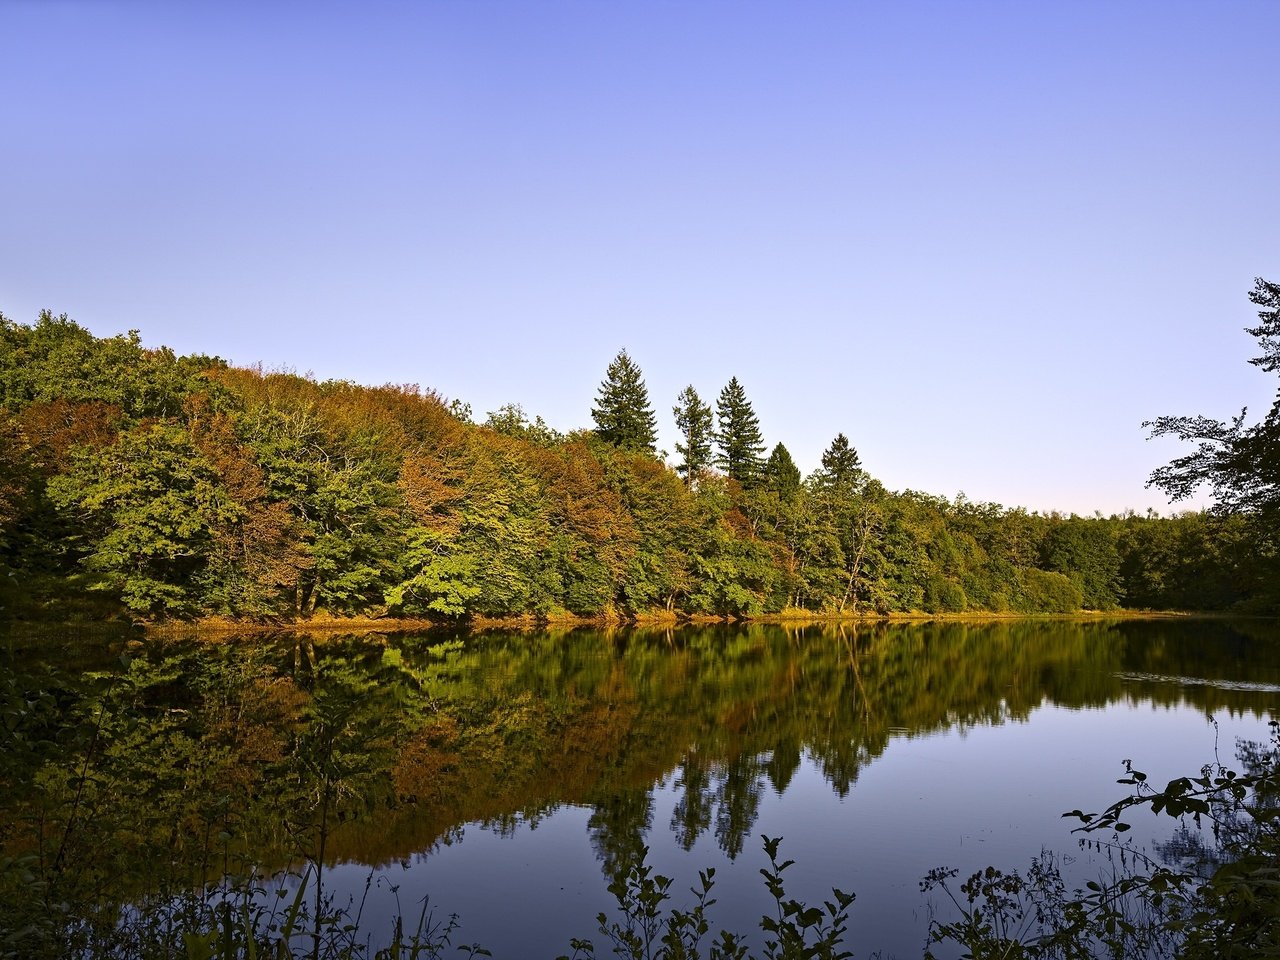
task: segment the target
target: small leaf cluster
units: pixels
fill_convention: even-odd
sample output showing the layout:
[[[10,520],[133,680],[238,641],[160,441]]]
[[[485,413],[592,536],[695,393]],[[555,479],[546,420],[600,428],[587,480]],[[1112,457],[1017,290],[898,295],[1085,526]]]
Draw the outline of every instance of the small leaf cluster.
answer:
[[[644,861],[645,847],[640,861],[609,887],[618,902],[618,919],[601,912],[597,918],[600,933],[608,939],[613,955],[630,960],[720,960],[830,960],[848,960],[854,955],[843,947],[853,895],[833,888],[832,899],[815,908],[787,896],[782,875],[795,861],[778,862],[781,838],[761,837],[769,866],[760,870],[774,905],[774,913],[762,916],[760,926],[765,934],[762,954],[751,953],[746,938],[723,930],[702,950],[711,926],[707,913],[716,902],[712,896],[715,868],[699,871],[699,885],[690,889],[694,905],[687,910],[668,906],[673,879],[654,873]],[[570,942],[573,953],[557,960],[595,960],[595,942],[577,937]]]

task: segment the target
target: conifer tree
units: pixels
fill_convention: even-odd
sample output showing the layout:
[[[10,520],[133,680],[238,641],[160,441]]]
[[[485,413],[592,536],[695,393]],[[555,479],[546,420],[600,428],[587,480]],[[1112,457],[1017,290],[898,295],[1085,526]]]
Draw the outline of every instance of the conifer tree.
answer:
[[[673,409],[676,424],[684,443],[676,442],[676,449],[683,461],[675,468],[684,478],[687,485],[691,485],[701,471],[707,468],[712,463],[712,442],[714,438],[713,414],[709,405],[703,402],[693,386],[689,385],[681,392]]]
[[[763,469],[763,479],[766,487],[776,492],[785,500],[790,499],[799,491],[801,484],[801,473],[787,449],[782,443],[777,443]]]
[[[656,439],[656,416],[650,405],[648,394],[640,369],[623,348],[608,366],[605,378],[598,389],[597,406],[592,410],[597,436],[623,450],[654,454]]]
[[[730,477],[749,486],[758,478],[761,468],[761,455],[765,448],[759,428],[759,423],[740,383],[733,377],[720,393],[717,403],[718,427],[716,441],[720,451],[716,461]]]
[[[863,473],[859,456],[843,433],[839,433],[821,457],[820,481],[824,485],[842,489],[849,489],[859,481]]]

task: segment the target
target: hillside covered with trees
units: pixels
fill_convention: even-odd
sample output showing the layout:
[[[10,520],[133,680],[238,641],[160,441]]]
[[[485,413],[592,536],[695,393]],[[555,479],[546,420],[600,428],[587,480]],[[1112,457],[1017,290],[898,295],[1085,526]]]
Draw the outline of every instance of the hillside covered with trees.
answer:
[[[783,443],[766,444],[746,388],[734,377],[710,403],[689,385],[670,408],[680,435],[671,465],[655,452],[658,416],[639,367],[623,350],[609,366],[590,414],[596,427],[563,435],[512,404],[475,423],[468,408],[411,385],[373,387],[231,366],[219,359],[143,348],[137,333],[100,339],[67,318],[45,313],[31,326],[0,317],[0,614],[7,618],[118,612],[148,618],[294,619],[318,614],[447,618],[525,614],[751,616],[789,611],[835,614],[978,611],[1047,613],[1134,608],[1268,611],[1279,607],[1280,402],[1258,425],[1179,416],[1154,422],[1154,430],[1197,442],[1196,452],[1158,471],[1152,481],[1179,499],[1204,481],[1213,484],[1221,509],[1177,515],[1063,516],[886,488],[866,470],[848,437],[835,436],[814,473],[803,478]],[[1280,288],[1260,280],[1251,298],[1262,307],[1260,366],[1280,370]]]

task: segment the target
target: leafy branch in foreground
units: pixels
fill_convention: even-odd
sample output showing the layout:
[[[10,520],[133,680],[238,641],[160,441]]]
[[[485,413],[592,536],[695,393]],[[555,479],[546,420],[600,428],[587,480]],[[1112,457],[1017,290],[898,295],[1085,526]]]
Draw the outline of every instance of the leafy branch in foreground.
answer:
[[[970,876],[955,892],[950,886],[955,870],[933,870],[921,885],[925,892],[941,890],[959,916],[956,920],[930,922],[929,944],[962,945],[969,956],[1048,960],[1171,958],[1186,960],[1280,957],[1280,728],[1272,721],[1272,747],[1244,746],[1239,753],[1247,768],[1239,773],[1216,764],[1205,767],[1199,777],[1178,777],[1158,791],[1128,760],[1120,782],[1133,790],[1098,814],[1074,810],[1062,816],[1083,821],[1076,831],[1090,836],[1110,829],[1113,841],[1084,840],[1083,844],[1108,854],[1110,873],[1068,894],[1056,861],[1047,853],[1034,860],[1025,876],[989,867]],[[1207,826],[1219,849],[1196,862],[1177,866],[1160,862],[1118,839],[1130,829],[1129,815],[1142,808],[1196,825],[1195,837]]]
[[[1203,416],[1165,416],[1143,424],[1152,430],[1152,437],[1169,436],[1197,444],[1195,451],[1177,459],[1153,472],[1147,484],[1164,490],[1175,502],[1186,499],[1204,484],[1209,484],[1220,509],[1227,511],[1280,511],[1280,392],[1273,407],[1258,423],[1246,425],[1247,410],[1226,422]],[[1261,308],[1258,326],[1245,329],[1260,343],[1264,353],[1250,362],[1267,372],[1280,372],[1280,285],[1257,278],[1248,299]]]
[[[652,872],[644,860],[649,850],[644,848],[640,862],[609,888],[618,902],[619,919],[611,920],[604,912],[597,916],[599,931],[610,941],[612,954],[629,960],[702,960],[701,946],[711,927],[706,913],[717,901],[712,897],[715,869],[699,871],[699,886],[689,889],[695,900],[691,909],[668,908],[672,879]],[[760,925],[765,933],[764,960],[849,960],[854,954],[842,949],[854,895],[832,888],[832,899],[815,908],[787,896],[782,874],[794,864],[793,860],[777,861],[781,838],[761,837],[770,867],[759,870],[774,903],[774,914],[761,916]],[[748,960],[752,957],[743,938],[722,929],[705,954],[708,960]],[[557,960],[595,960],[594,942],[576,938],[571,941],[572,955],[562,956]]]
[[[1170,896],[1185,900],[1189,913],[1170,930],[1186,936],[1182,957],[1280,957],[1280,722],[1271,720],[1271,749],[1243,749],[1240,754],[1247,767],[1240,773],[1217,763],[1204,767],[1199,777],[1177,777],[1157,791],[1146,775],[1125,761],[1126,775],[1117,782],[1133,787],[1132,793],[1096,814],[1075,810],[1063,815],[1083,821],[1077,831],[1087,833],[1110,829],[1122,833],[1130,828],[1125,818],[1137,807],[1178,819],[1189,817],[1200,828],[1206,821],[1222,852],[1205,880],[1195,870],[1160,868],[1147,877],[1134,878],[1135,885],[1154,898]]]
[[[934,917],[930,924],[925,960],[934,960],[934,944],[962,945],[966,957],[1026,960],[1084,960],[1096,957],[1129,958],[1172,958],[1182,938],[1171,936],[1170,925],[1179,921],[1178,904],[1172,897],[1163,902],[1145,895],[1148,879],[1131,874],[1127,858],[1119,865],[1111,858],[1111,877],[1104,882],[1090,881],[1086,890],[1077,889],[1068,894],[1058,858],[1046,851],[1032,861],[1025,874],[988,867],[971,875],[955,892],[949,884],[958,872],[943,868],[932,870],[921,884],[922,892],[942,891],[958,917],[946,923]]]

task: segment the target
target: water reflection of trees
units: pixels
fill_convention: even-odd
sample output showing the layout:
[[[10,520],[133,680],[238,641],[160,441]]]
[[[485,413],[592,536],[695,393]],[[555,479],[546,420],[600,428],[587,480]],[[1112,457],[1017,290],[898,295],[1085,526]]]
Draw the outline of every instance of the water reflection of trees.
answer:
[[[452,650],[434,669],[453,686],[442,695],[446,702],[467,703],[484,684],[492,696],[531,697],[538,714],[555,715],[545,735],[529,740],[540,760],[523,780],[538,802],[584,802],[593,806],[592,841],[609,874],[631,862],[652,825],[651,785],[669,775],[677,795],[669,827],[685,849],[709,835],[729,857],[737,856],[751,832],[765,790],[784,791],[807,754],[837,794],[846,796],[865,767],[883,754],[892,738],[1023,719],[1045,700],[1077,708],[1122,701],[1190,702],[1203,709],[1258,710],[1259,697],[1210,685],[1189,689],[1128,682],[1123,677],[1141,670],[1205,677],[1280,675],[1275,663],[1258,665],[1256,645],[1223,624],[1102,624],[1021,622],[993,625],[948,624],[790,629],[770,627],[600,634],[588,631],[557,638],[499,637]],[[566,768],[564,759],[577,756],[591,761]]]
[[[653,822],[653,798],[651,790],[643,788],[632,788],[618,793],[605,802],[596,806],[588,822],[588,829],[593,847],[606,875],[612,880],[620,882],[629,872],[643,863],[645,851],[645,836]]]
[[[668,827],[685,849],[710,836],[730,858],[742,851],[768,790],[784,793],[806,756],[842,797],[894,739],[1021,719],[1045,701],[1075,708],[1136,701],[1191,704],[1203,710],[1259,711],[1273,704],[1275,695],[1217,684],[1239,678],[1280,685],[1280,645],[1255,623],[1250,636],[1224,623],[1009,622],[786,628],[766,626],[518,635],[287,638],[273,644],[152,645],[124,669],[107,660],[98,679],[62,678],[55,694],[69,728],[35,754],[11,752],[0,774],[0,840],[6,853],[37,850],[66,826],[77,770],[92,769],[94,817],[80,826],[83,849],[102,850],[118,875],[146,877],[136,866],[200,855],[203,868],[240,859],[273,868],[306,856],[387,864],[457,837],[458,824],[481,822],[506,831],[568,803],[591,807],[590,839],[607,874],[617,877],[636,861],[654,820],[653,784],[669,780],[677,797]],[[1129,680],[1137,675],[1202,678],[1199,686]],[[106,716],[96,737],[83,734]]]

